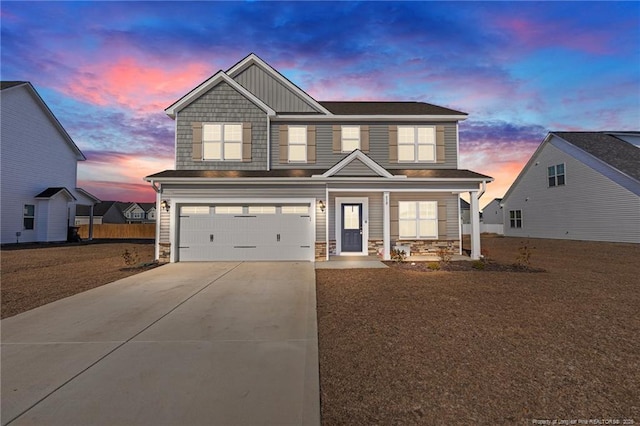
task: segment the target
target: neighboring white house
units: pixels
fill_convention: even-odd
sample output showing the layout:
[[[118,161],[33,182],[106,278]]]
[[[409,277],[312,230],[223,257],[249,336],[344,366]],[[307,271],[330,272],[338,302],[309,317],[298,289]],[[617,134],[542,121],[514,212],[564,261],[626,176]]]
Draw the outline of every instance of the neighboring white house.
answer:
[[[1,243],[67,241],[69,226],[74,224],[76,205],[91,205],[100,200],[77,187],[77,162],[86,160],[82,153],[31,84],[23,81],[6,81],[1,83],[0,92],[1,116],[1,178]]]
[[[133,202],[128,205],[124,210],[123,208],[123,213],[128,223],[136,222],[140,223],[144,221],[146,214],[145,210],[137,203]]]
[[[485,206],[482,213],[482,217],[481,221],[486,225],[503,225],[503,209],[501,206],[502,198],[496,198]]]
[[[511,236],[640,243],[640,132],[550,132],[533,155],[502,200],[505,235]]]

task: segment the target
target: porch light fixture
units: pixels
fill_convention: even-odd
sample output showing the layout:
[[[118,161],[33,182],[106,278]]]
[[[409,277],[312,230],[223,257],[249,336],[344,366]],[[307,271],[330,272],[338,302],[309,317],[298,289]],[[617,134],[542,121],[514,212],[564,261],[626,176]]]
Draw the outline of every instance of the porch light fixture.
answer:
[[[321,211],[322,212],[324,212],[326,207],[323,201],[321,200],[319,200],[318,204]]]
[[[170,207],[167,201],[165,200],[163,200],[160,205],[162,209],[163,209],[168,212],[170,208]]]

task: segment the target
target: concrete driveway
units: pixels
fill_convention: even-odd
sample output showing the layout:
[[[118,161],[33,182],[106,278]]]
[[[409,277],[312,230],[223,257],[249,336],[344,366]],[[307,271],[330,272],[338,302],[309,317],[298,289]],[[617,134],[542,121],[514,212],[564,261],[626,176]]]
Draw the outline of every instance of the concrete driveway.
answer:
[[[313,263],[259,263],[222,262],[169,264],[47,305],[2,321],[1,372],[1,424],[205,425],[320,425],[320,419],[315,279]]]

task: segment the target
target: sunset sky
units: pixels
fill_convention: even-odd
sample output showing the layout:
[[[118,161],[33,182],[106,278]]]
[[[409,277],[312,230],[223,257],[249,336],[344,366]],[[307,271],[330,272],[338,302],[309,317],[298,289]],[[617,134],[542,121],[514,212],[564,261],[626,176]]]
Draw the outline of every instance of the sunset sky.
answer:
[[[162,110],[220,69],[227,69],[252,51],[318,100],[411,100],[428,102],[467,112],[470,118],[460,124],[460,167],[495,177],[480,205],[502,196],[549,130],[640,130],[640,2],[180,2],[1,2],[0,7],[1,31],[1,80],[30,80],[88,159],[79,165],[79,185],[104,200],[154,201],[154,192],[142,177],[174,167],[174,123]]]

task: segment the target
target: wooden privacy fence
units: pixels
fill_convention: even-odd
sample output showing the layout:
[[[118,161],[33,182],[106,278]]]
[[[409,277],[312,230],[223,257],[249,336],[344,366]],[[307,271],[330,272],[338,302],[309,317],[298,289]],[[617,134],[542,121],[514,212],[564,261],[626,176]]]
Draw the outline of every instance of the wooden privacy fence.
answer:
[[[147,223],[143,224],[94,224],[93,229],[93,238],[98,239],[102,238],[109,239],[154,239],[156,226],[155,223]],[[82,239],[87,239],[89,236],[89,224],[79,225],[79,234]]]

